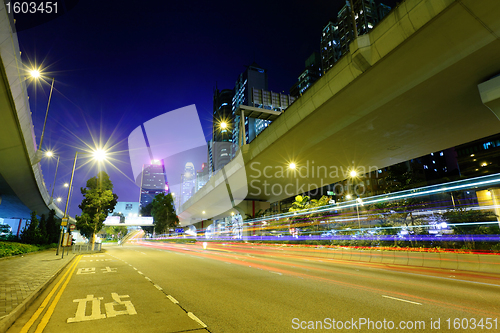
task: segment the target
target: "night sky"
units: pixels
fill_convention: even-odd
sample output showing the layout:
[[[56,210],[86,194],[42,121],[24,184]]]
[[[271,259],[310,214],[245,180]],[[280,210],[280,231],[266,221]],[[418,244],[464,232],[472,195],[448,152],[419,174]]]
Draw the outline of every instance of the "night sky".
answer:
[[[286,1],[282,0],[264,1],[114,1],[72,0],[77,5],[59,17],[31,28],[27,16],[17,17],[18,37],[23,59],[26,65],[35,64],[44,68],[55,81],[43,146],[44,150],[51,149],[61,156],[54,196],[66,198],[66,191],[61,185],[69,181],[74,154],[97,144],[106,144],[113,153],[110,165],[105,166],[120,201],[139,201],[139,189],[134,182],[127,149],[127,139],[132,130],[150,119],[169,111],[192,104],[196,105],[206,138],[210,140],[213,91],[217,84],[219,89],[232,89],[239,74],[254,61],[268,71],[270,91],[287,93],[303,69],[305,60],[314,51],[318,51],[322,28],[329,20],[333,20],[344,1],[338,0]],[[50,78],[42,86],[27,82],[30,104],[38,143],[40,139],[50,87]],[[75,190],[71,200],[70,215],[81,214],[78,205],[82,199],[79,188],[83,186],[88,178],[95,176],[97,168],[79,156],[74,182]],[[45,180],[50,193],[55,171],[55,160],[46,159],[41,163]],[[393,8],[396,1],[382,1]]]

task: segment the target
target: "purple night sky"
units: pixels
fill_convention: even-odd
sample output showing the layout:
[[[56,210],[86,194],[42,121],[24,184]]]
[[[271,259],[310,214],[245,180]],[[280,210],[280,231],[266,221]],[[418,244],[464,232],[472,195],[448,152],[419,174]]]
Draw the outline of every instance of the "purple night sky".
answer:
[[[105,144],[113,153],[111,161],[105,168],[111,178],[120,201],[139,201],[139,188],[135,183],[128,153],[128,137],[134,129],[151,119],[172,110],[195,104],[206,140],[211,138],[212,104],[213,91],[216,85],[221,89],[232,89],[239,74],[254,61],[268,71],[270,91],[287,93],[303,69],[305,60],[314,51],[319,51],[322,26],[334,18],[345,1],[340,0],[284,1],[160,1],[72,0],[76,5],[61,17],[25,30],[23,24],[29,24],[24,17],[17,17],[18,37],[23,59],[26,65],[33,64],[44,67],[50,77],[56,78],[43,145],[44,150],[49,148],[61,156],[54,197],[67,198],[62,184],[69,181],[75,151]],[[42,86],[27,83],[37,143],[40,139],[50,86],[49,78]],[[87,179],[96,175],[97,168],[80,155],[74,181],[75,190],[71,200],[70,215],[81,214],[78,205],[82,199],[79,188],[84,186]],[[50,193],[54,177],[56,161],[42,160],[43,175]],[[396,1],[381,1],[393,7]]]

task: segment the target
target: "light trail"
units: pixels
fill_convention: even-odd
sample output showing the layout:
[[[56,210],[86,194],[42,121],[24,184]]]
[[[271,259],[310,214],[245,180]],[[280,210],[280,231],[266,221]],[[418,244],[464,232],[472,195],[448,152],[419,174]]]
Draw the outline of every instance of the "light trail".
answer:
[[[141,245],[149,247],[177,252],[183,252],[209,259],[225,262],[247,267],[296,277],[325,282],[350,288],[367,291],[380,295],[389,295],[392,297],[408,299],[414,302],[430,303],[440,307],[486,316],[500,316],[500,312],[489,311],[452,303],[406,293],[347,282],[341,281],[336,279],[298,272],[287,269],[265,265],[271,262],[287,266],[289,265],[267,259],[244,256],[240,256],[245,260],[238,259],[238,256],[224,252],[214,252],[208,253],[197,248],[187,249],[189,248],[179,248],[171,244],[151,244],[147,242],[137,242]],[[305,266],[309,270],[321,271],[324,273],[332,272],[332,270],[320,269],[309,266]],[[351,274],[343,273],[341,274],[363,277],[361,274]],[[392,282],[397,280],[381,279],[376,280],[384,280]],[[259,261],[264,262],[264,264],[260,263]]]

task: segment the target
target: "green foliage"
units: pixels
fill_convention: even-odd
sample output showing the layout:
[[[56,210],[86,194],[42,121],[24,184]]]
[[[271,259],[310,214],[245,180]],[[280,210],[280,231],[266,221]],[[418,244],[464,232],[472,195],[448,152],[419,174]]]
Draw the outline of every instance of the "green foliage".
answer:
[[[114,212],[112,215],[113,216],[119,216],[120,218],[120,223],[125,223],[125,215],[124,217],[123,213]]]
[[[152,216],[152,211],[153,205],[154,204],[150,203],[144,207],[141,207],[140,212],[141,215],[144,216]]]
[[[109,227],[105,227],[104,230],[106,233],[106,237],[108,238],[115,239],[119,239],[123,237],[127,234],[128,230],[127,227],[123,226],[107,226]]]
[[[14,242],[0,242],[0,257],[12,256],[15,255],[27,253],[37,251],[41,248],[35,245],[18,243]]]
[[[46,233],[47,237],[46,238],[48,244],[57,243],[59,242],[60,228],[61,220],[57,218],[55,214],[55,210],[50,210],[49,214],[45,223]]]
[[[476,210],[468,210],[465,208],[457,208],[449,210],[442,215],[448,223],[455,224],[452,228],[456,234],[496,234],[500,233],[498,229],[498,224],[493,225],[490,227],[482,226],[478,224],[471,224],[469,223],[495,221],[497,216],[492,211]]]
[[[39,226],[40,222],[34,210],[31,214],[31,218],[29,222],[26,227],[22,231],[20,237],[22,242],[28,244],[44,244],[45,242],[44,237],[41,230]]]
[[[174,203],[172,195],[170,194],[165,195],[164,193],[159,193],[161,194],[156,195],[152,203],[152,207],[151,214],[152,214],[155,226],[155,230],[157,234],[162,234],[167,232],[171,227],[175,227],[179,224],[179,220],[176,214],[174,207]]]
[[[97,176],[90,179],[87,182],[86,188],[81,188],[81,193],[83,194],[84,198],[79,206],[82,211],[82,216],[75,216],[76,221],[76,227],[80,232],[81,234],[90,239],[93,239],[93,235],[102,229],[104,220],[113,210],[117,202],[118,196],[112,192],[113,188],[113,185],[105,171],[100,171]]]

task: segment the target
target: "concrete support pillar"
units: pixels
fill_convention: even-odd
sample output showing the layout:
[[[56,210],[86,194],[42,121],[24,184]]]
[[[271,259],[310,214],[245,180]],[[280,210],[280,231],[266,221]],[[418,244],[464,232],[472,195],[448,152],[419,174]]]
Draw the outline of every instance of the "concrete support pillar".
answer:
[[[494,211],[497,216],[497,220],[499,223],[499,227],[500,225],[500,188],[491,188],[487,190],[489,190],[491,196],[493,207],[494,205]]]

